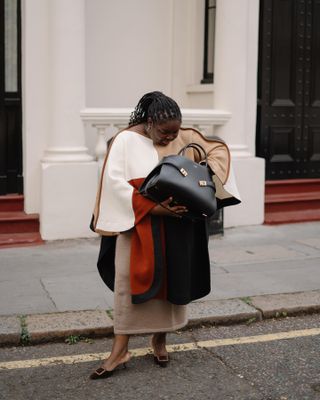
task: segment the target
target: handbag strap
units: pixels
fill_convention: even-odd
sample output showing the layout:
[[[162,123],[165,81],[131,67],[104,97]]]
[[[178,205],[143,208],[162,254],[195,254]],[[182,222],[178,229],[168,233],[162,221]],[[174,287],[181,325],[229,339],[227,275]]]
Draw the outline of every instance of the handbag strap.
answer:
[[[186,150],[189,148],[192,148],[196,150],[199,156],[200,160],[203,158],[204,158],[206,168],[208,165],[208,158],[207,153],[203,147],[197,143],[190,143],[179,150],[178,155],[184,155]],[[201,153],[202,151],[202,155]],[[203,156],[205,157],[202,157]]]

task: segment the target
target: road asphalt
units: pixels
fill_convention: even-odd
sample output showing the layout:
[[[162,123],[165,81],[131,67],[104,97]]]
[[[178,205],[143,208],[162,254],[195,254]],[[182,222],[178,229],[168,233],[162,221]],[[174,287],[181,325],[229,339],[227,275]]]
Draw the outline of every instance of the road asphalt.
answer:
[[[226,229],[223,236],[214,236],[210,238],[209,247],[212,269],[212,289],[209,295],[189,305],[189,326],[211,324],[228,324],[242,322],[252,323],[259,320],[320,311],[320,222],[271,226],[265,225],[230,228]],[[103,336],[112,334],[113,328],[112,317],[113,295],[100,279],[96,266],[96,261],[99,249],[99,238],[47,242],[40,246],[0,249],[0,345],[33,344],[61,340],[75,336]]]

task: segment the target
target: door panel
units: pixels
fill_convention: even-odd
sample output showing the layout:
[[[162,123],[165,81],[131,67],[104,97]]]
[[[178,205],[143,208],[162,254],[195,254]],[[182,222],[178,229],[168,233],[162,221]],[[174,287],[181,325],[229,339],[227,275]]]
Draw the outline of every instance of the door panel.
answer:
[[[271,57],[270,85],[271,93],[270,100],[272,106],[295,106],[295,84],[295,72],[292,66],[295,61],[294,36],[292,35],[294,24],[294,3],[290,0],[282,1],[274,3],[272,27],[273,34],[271,38],[271,42],[266,45],[271,48],[270,59]]]
[[[308,13],[310,12],[312,13],[312,22],[311,27],[308,25],[308,30],[310,33],[308,32],[308,46],[310,46],[310,52],[311,62],[310,69],[311,67],[310,76],[310,96],[311,94],[310,102],[312,107],[320,107],[320,47],[320,0],[318,0],[313,2],[312,9],[311,11],[308,7]],[[308,24],[311,24],[311,17],[309,13],[308,16]]]
[[[315,174],[319,172],[320,158],[320,69],[320,27],[319,23],[320,19],[320,0],[314,0],[312,1],[308,0],[306,6],[306,26],[305,49],[305,78],[304,82],[305,86],[304,95],[303,146],[304,169],[311,172],[311,174]]]

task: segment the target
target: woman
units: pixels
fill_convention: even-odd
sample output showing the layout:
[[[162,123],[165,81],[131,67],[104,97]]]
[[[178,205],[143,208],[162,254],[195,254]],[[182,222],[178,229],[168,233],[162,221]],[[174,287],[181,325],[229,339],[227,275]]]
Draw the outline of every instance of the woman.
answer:
[[[208,163],[212,171],[217,191],[218,207],[240,203],[237,190],[230,180],[230,155],[227,146],[220,140],[210,140],[204,137],[196,130],[181,128],[181,112],[176,102],[160,92],[151,92],[142,97],[132,114],[128,128],[118,133],[113,139],[109,146],[102,173],[92,225],[93,230],[102,235],[98,266],[100,274],[110,289],[114,290],[114,340],[111,354],[96,371],[90,375],[91,380],[109,377],[117,366],[124,365],[131,358],[128,349],[129,335],[139,333],[153,333],[151,344],[154,354],[154,361],[162,367],[167,366],[169,359],[166,347],[166,332],[178,330],[187,324],[186,304],[193,300],[201,298],[210,292],[210,265],[208,251],[208,238],[205,220],[193,220],[181,217],[187,210],[184,205],[173,205],[171,197],[159,205],[139,194],[139,189],[144,179],[163,157],[170,154],[177,154],[181,148],[190,143],[198,143],[204,147],[208,155]],[[186,156],[197,161],[199,156],[193,149],[188,149]]]

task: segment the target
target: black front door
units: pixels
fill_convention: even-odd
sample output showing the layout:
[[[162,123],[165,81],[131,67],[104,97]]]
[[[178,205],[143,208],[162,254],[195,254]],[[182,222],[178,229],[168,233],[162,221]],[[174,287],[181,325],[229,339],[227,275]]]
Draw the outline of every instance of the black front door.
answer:
[[[320,178],[320,0],[260,0],[260,33],[259,56],[258,99],[257,130],[257,155],[266,159],[266,179],[270,180],[308,178]]]
[[[22,150],[21,83],[21,50],[20,52],[21,35],[20,0],[0,0],[0,195],[23,192],[22,163]]]

